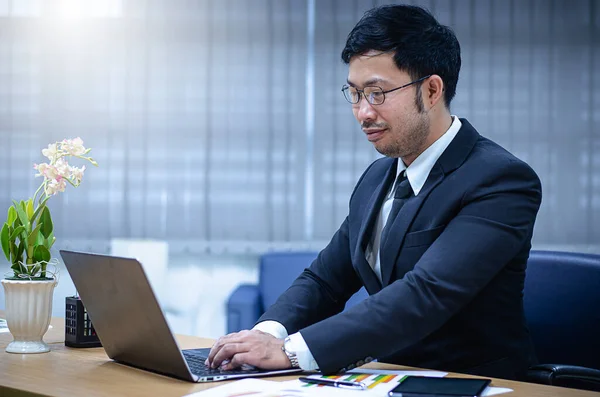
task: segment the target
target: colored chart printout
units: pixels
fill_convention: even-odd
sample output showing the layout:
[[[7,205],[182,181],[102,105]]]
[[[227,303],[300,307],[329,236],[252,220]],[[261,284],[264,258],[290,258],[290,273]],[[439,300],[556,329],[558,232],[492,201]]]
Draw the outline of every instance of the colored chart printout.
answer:
[[[333,375],[329,376],[323,375],[312,375],[308,378],[336,380],[354,382],[359,382],[365,385],[367,390],[377,390],[381,389],[388,391],[392,389],[406,377],[405,375],[389,374],[380,374],[358,373],[349,373],[351,374]],[[301,386],[304,388],[314,388],[331,387],[329,386],[307,383]]]

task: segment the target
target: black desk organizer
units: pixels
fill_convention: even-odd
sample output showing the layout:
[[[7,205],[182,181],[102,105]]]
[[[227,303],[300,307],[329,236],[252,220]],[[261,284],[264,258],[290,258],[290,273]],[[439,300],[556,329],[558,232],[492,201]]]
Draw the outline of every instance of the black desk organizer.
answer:
[[[65,345],[69,347],[81,348],[88,347],[102,347],[101,343],[89,318],[88,314],[83,305],[79,297],[66,297],[65,330]]]

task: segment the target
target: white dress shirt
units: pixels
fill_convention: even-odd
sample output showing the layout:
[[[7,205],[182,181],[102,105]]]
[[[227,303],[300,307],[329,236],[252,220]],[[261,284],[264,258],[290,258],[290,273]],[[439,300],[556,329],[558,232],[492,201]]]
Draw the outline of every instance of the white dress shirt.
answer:
[[[397,176],[404,171],[416,197],[424,185],[434,165],[455,137],[462,125],[458,117],[452,116],[453,121],[449,129],[437,140],[415,159],[408,168],[399,158],[397,168]],[[381,233],[390,213],[393,202],[393,186],[390,186],[388,193],[379,213],[373,234],[366,251],[366,259],[381,282],[380,243]],[[289,349],[297,354],[299,366],[305,371],[318,370],[318,366],[300,332],[290,335]],[[256,325],[253,329],[262,331],[281,339],[286,338],[289,334],[281,323],[274,321],[264,321]]]

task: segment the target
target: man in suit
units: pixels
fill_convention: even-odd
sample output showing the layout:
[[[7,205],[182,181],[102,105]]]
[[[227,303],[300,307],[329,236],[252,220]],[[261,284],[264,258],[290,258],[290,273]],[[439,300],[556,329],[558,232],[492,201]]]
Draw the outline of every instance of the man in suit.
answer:
[[[511,379],[517,379],[536,361],[524,317],[522,293],[533,228],[541,200],[541,184],[534,170],[495,143],[479,135],[467,120],[451,115],[449,105],[454,96],[460,68],[460,46],[453,32],[422,8],[397,4],[369,10],[350,33],[341,58],[350,66],[343,92],[367,138],[384,157],[373,162],[362,175],[350,198],[349,213],[327,247],[263,316],[252,330],[223,336],[214,346],[206,363],[228,369],[247,363],[264,368],[298,367],[330,373],[354,368],[372,360]],[[363,286],[368,290],[369,298],[343,312],[345,301]]]

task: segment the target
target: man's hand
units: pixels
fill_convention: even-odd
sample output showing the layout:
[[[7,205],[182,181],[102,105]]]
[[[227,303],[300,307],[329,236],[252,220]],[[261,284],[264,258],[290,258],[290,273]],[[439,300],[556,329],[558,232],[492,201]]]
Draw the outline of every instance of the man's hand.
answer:
[[[220,367],[225,370],[230,370],[239,367],[244,364],[248,364],[263,369],[284,369],[291,368],[291,364],[287,356],[282,349],[284,340],[278,339],[271,335],[257,330],[246,330],[239,332],[226,335],[218,339],[211,349],[206,365],[215,368]]]

